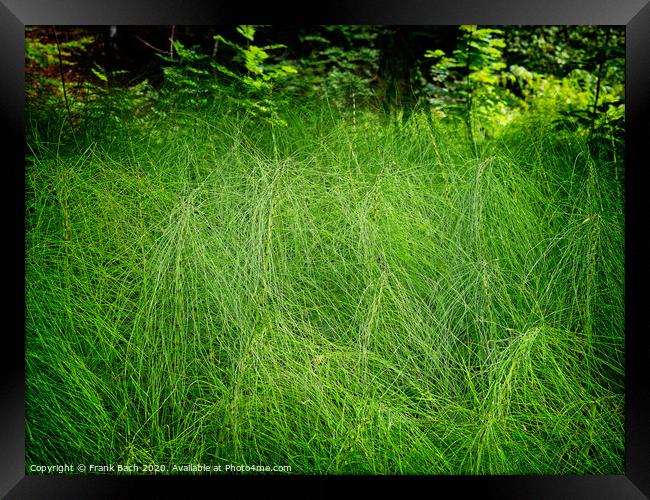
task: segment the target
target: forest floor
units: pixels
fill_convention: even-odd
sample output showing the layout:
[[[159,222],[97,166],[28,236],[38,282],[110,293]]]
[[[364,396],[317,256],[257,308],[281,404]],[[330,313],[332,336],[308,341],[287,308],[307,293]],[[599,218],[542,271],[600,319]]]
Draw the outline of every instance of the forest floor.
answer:
[[[386,124],[375,115],[360,113],[353,119],[296,109],[286,128],[267,129],[219,112],[169,114],[156,122],[78,136],[80,147],[66,148],[32,136],[26,179],[26,464],[70,463],[129,465],[216,464],[290,466],[292,474],[623,474],[624,460],[623,326],[624,322],[624,218],[620,163],[599,158],[580,135],[554,131],[545,122],[521,121],[472,151],[461,127],[433,123],[417,112],[402,126]]]

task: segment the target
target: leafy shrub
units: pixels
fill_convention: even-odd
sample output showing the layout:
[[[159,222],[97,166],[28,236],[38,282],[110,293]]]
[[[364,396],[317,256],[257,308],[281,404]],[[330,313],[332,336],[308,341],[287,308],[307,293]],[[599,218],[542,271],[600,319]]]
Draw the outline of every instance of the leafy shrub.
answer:
[[[281,109],[286,103],[276,92],[278,87],[291,75],[296,73],[295,68],[285,63],[271,62],[272,58],[270,51],[285,48],[282,44],[259,46],[251,44],[254,39],[256,28],[250,25],[241,25],[236,29],[247,41],[245,46],[227,39],[220,35],[215,35],[215,55],[219,43],[231,50],[229,63],[222,63],[209,55],[201,53],[198,46],[186,47],[178,40],[174,40],[173,44],[177,57],[160,55],[168,63],[164,68],[166,82],[169,87],[168,95],[172,95],[175,103],[188,104],[196,108],[207,105],[212,99],[225,97],[239,109],[270,124],[285,126],[287,122],[280,117]]]

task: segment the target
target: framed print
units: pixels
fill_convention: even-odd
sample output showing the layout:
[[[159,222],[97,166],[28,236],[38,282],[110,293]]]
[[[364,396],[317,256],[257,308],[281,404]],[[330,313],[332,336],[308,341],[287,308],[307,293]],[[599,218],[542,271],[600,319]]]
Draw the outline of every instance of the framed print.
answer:
[[[307,11],[217,2],[3,2],[0,9],[3,64],[1,121],[5,138],[7,254],[10,258],[5,305],[8,319],[1,394],[3,411],[1,492],[8,498],[72,497],[113,498],[135,487],[175,496],[199,482],[218,488],[369,485],[481,494],[493,498],[645,498],[650,494],[647,375],[648,352],[640,316],[646,242],[638,228],[643,222],[644,127],[648,109],[650,8],[644,0],[519,2],[335,2]]]

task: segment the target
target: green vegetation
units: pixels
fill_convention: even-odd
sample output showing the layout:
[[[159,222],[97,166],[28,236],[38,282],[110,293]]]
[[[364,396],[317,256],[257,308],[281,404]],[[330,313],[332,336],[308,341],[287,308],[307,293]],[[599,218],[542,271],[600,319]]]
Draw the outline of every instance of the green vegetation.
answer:
[[[372,104],[377,82],[368,72],[369,53],[355,79],[353,55],[325,75],[316,70],[329,55],[320,53],[309,68],[324,94],[318,99],[307,93],[300,57],[285,53],[274,60],[268,45],[252,45],[256,29],[244,25],[236,42],[222,35],[211,37],[241,56],[228,67],[200,56],[201,49],[175,40],[162,87],[134,81],[118,86],[115,74],[96,66],[86,94],[69,94],[72,105],[30,110],[26,183],[26,469],[32,464],[206,464],[288,465],[297,474],[622,474],[624,461],[624,194],[617,82],[606,67],[599,76],[551,75],[541,66],[496,77],[507,68],[495,62],[509,49],[489,36],[504,34],[473,28],[458,32],[458,47],[476,42],[475,66],[445,51],[419,54],[454,94],[440,101],[441,89],[394,121]],[[352,28],[341,31],[355,43],[377,39]],[[577,85],[585,94],[583,107],[565,101]],[[436,109],[439,103],[449,103],[447,118]],[[588,119],[566,121],[582,109]]]

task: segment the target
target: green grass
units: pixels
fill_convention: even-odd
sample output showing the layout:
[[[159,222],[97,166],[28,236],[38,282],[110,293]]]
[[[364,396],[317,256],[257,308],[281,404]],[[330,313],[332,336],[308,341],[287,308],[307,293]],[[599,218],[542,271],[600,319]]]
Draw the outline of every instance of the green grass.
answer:
[[[287,128],[270,131],[219,111],[172,114],[155,122],[77,138],[84,147],[66,148],[33,136],[27,172],[26,218],[26,466],[33,464],[212,464],[289,465],[297,474],[623,474],[624,439],[623,336],[624,321],[623,196],[615,165],[595,158],[580,135],[554,132],[542,121],[514,124],[499,138],[482,143],[476,159],[462,128],[432,123],[416,113],[404,127],[388,125],[373,114],[358,115],[353,122],[333,113],[295,110]]]

